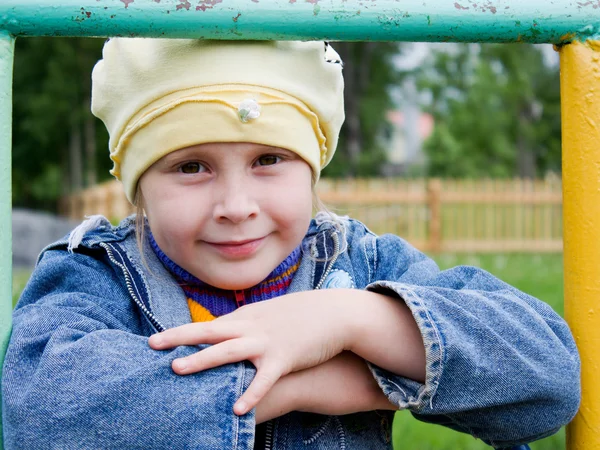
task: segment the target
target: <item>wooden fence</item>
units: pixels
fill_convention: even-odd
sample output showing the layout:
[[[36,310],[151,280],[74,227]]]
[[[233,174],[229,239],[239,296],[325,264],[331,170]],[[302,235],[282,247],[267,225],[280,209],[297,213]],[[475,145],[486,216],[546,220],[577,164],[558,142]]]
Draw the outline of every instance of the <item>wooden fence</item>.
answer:
[[[543,180],[479,180],[401,179],[320,180],[318,192],[320,197],[330,210],[342,215],[346,214],[363,222],[375,233],[394,233],[404,238],[421,250],[433,252],[562,252],[562,204],[561,181],[557,177]],[[85,215],[102,214],[115,222],[135,211],[125,198],[119,183],[111,180],[62,201],[63,214],[80,221]]]

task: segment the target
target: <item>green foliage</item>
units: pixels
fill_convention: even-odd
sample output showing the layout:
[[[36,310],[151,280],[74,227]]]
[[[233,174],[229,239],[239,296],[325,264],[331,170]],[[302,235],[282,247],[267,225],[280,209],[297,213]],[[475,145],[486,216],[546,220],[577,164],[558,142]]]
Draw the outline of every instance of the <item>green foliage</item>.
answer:
[[[439,426],[417,421],[407,410],[396,413],[393,425],[393,441],[395,450],[493,450],[491,447],[467,434],[461,433]],[[563,427],[557,434],[530,444],[531,450],[565,450],[565,431]]]
[[[436,51],[429,63],[416,72],[419,89],[431,94],[431,103],[424,108],[434,116],[436,125],[433,134],[424,145],[429,161],[429,174],[433,176],[466,177],[507,177],[512,176],[531,177],[542,175],[548,171],[560,171],[560,108],[558,67],[550,67],[544,63],[544,58],[539,46],[527,44],[489,44],[485,45],[465,44],[452,47],[455,51]]]
[[[387,111],[393,107],[389,88],[401,81],[401,75],[394,66],[392,58],[398,55],[401,48],[396,42],[338,42],[333,45],[344,61],[345,101],[346,120],[342,128],[336,154],[329,166],[324,170],[323,177],[369,176],[380,175],[382,166],[386,163],[387,156],[385,148],[381,143],[381,137],[390,126],[386,117]]]
[[[84,154],[85,134],[83,128],[87,120],[99,123],[90,113],[91,73],[93,66],[100,56],[103,39],[23,38],[16,41],[13,99],[13,202],[16,206],[55,210],[58,198],[74,189],[74,171],[97,170],[100,177],[107,177],[108,164],[106,155],[107,139],[102,125],[96,127],[97,132],[91,137],[95,148],[101,149],[91,162]],[[78,151],[83,164],[78,167],[73,167],[72,151]],[[80,135],[79,141],[72,141],[74,131]]]
[[[22,269],[13,270],[12,277],[12,302],[13,308],[18,301],[20,296],[28,281],[32,273],[28,270]]]

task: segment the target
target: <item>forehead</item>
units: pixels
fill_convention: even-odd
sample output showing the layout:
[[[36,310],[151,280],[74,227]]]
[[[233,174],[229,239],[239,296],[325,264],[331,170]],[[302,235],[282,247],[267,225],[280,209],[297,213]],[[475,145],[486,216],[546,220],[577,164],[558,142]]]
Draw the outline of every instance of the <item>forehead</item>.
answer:
[[[204,143],[183,148],[172,152],[164,156],[162,159],[165,160],[177,159],[183,157],[196,154],[202,154],[215,156],[236,155],[240,155],[274,151],[288,153],[293,156],[295,154],[289,150],[262,144],[241,142],[243,143],[231,142],[216,142],[214,143]]]

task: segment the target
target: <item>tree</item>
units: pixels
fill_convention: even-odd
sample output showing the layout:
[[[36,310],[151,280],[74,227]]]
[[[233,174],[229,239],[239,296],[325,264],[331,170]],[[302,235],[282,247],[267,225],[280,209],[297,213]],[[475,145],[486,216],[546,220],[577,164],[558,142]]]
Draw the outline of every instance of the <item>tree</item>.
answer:
[[[420,89],[430,93],[431,102],[424,108],[433,115],[436,125],[432,135],[424,145],[429,161],[429,174],[437,176],[470,177],[482,176],[503,177],[512,176],[531,177],[560,169],[560,116],[558,67],[547,66],[539,46],[527,44],[499,44],[477,45],[454,45],[454,51],[435,52],[430,64],[419,70],[417,76]]]
[[[18,206],[55,210],[59,197],[96,182],[99,173],[108,171],[107,164],[98,164],[98,148],[102,149],[102,160],[106,160],[106,136],[103,127],[97,127],[97,120],[90,113],[91,83],[91,71],[95,62],[100,58],[103,39],[25,38],[17,40],[15,57],[13,111],[13,203]]]
[[[334,177],[379,175],[381,166],[386,163],[386,152],[379,139],[389,126],[386,116],[388,110],[393,107],[390,91],[391,87],[400,81],[400,73],[395,69],[392,59],[400,50],[398,43],[382,42],[338,42],[333,46],[340,55],[344,65],[343,71],[345,86],[344,95],[346,119],[342,128],[336,156],[324,171],[324,175]]]

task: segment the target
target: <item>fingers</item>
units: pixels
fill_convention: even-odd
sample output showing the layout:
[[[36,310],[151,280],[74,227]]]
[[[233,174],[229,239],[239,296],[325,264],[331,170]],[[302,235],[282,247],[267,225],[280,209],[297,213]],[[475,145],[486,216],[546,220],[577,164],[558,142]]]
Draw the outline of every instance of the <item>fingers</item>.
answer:
[[[275,384],[282,375],[282,373],[274,367],[272,368],[262,368],[257,371],[254,379],[246,391],[234,405],[234,413],[238,415],[243,415],[256,406]]]
[[[232,339],[204,349],[187,357],[175,359],[172,363],[173,371],[180,375],[187,375],[223,365],[251,359],[258,353],[258,345],[254,342],[248,339]]]
[[[212,321],[214,322],[192,323],[173,328],[157,334],[152,335],[148,340],[149,346],[156,350],[167,349],[183,345],[216,344],[226,340],[237,338],[241,336],[243,326],[239,323],[224,321]]]

